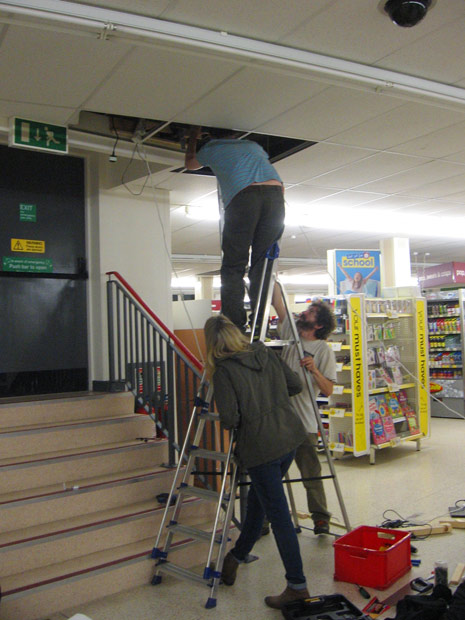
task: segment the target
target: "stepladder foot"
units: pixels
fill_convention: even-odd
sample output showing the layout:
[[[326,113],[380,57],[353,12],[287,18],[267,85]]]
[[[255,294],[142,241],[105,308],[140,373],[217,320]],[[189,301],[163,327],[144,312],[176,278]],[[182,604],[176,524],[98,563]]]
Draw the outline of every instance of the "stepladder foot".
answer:
[[[162,581],[162,576],[160,575],[154,575],[151,581],[151,585],[157,585],[161,583]]]
[[[208,609],[216,607],[216,598],[213,598],[209,597],[205,605],[205,608]]]

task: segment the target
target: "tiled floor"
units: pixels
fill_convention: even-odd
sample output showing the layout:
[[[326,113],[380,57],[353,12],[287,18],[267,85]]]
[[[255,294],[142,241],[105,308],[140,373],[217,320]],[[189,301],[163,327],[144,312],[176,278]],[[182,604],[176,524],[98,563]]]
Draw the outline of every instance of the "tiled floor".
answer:
[[[351,525],[380,525],[386,517],[392,518],[393,514],[385,511],[395,511],[405,518],[422,524],[447,513],[448,506],[465,497],[465,420],[433,418],[431,438],[423,441],[421,451],[417,452],[414,443],[380,451],[376,454],[376,465],[369,465],[368,457],[344,459],[336,462],[337,473]],[[279,593],[285,586],[282,566],[272,535],[259,540],[253,552],[261,558],[257,561],[240,567],[234,587],[220,586],[217,607],[209,610],[203,608],[208,595],[207,589],[168,577],[158,586],[147,585],[109,597],[54,616],[52,620],[62,620],[78,613],[84,614],[93,620],[161,620],[177,618],[184,620],[231,618],[253,620],[282,617],[280,612],[267,608],[263,601],[264,596]],[[310,593],[316,595],[343,594],[361,609],[366,603],[353,584],[334,581],[334,553],[332,536],[314,536],[312,531],[304,529],[299,537]],[[382,600],[417,576],[429,577],[436,559],[447,560],[451,575],[458,562],[465,562],[465,529],[454,529],[452,533],[431,536],[425,540],[412,541],[418,550],[416,557],[422,562],[387,590],[379,591],[367,588],[371,594]],[[330,506],[336,518],[342,521],[332,482],[325,482]],[[302,484],[293,485],[298,510],[307,510]],[[382,617],[395,616],[393,608]],[[301,522],[302,526],[312,526],[308,519]],[[342,529],[333,526],[333,532],[343,533]]]

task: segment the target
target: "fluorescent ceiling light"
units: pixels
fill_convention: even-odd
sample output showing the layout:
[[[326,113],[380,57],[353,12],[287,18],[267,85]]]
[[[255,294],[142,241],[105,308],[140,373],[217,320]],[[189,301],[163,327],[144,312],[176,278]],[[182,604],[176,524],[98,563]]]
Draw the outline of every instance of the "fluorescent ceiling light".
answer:
[[[368,232],[406,235],[410,237],[421,236],[447,238],[465,238],[465,218],[457,218],[422,215],[395,211],[368,209],[352,209],[345,207],[323,207],[316,202],[304,208],[287,208],[285,224],[290,227],[306,227],[316,229],[338,230],[358,232]]]
[[[408,235],[410,237],[422,236],[444,238],[465,238],[465,218],[442,217],[405,213],[398,211],[353,208],[329,206],[325,204],[324,208],[317,202],[313,202],[304,207],[288,205],[286,209],[285,225],[289,227],[334,230],[342,230],[348,232],[366,232]],[[189,205],[186,209],[187,216],[192,219],[207,221],[215,221],[219,220],[218,206],[209,205],[205,206],[197,206]]]
[[[201,221],[219,221],[219,212],[218,203],[214,206],[202,206],[186,205],[186,216],[190,219]]]

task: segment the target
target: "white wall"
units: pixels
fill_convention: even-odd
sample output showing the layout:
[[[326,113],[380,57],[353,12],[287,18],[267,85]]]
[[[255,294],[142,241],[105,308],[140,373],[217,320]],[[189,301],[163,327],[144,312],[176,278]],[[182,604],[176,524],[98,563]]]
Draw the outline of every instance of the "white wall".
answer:
[[[168,191],[158,190],[155,199],[149,196],[135,197],[120,189],[111,191],[107,190],[100,192],[100,252],[102,273],[109,271],[118,271],[161,319],[167,323],[172,323],[171,277],[170,252],[171,252]]]
[[[146,187],[142,196],[133,196],[125,188],[103,189],[98,180],[98,163],[92,154],[88,161],[88,218],[89,296],[90,368],[91,380],[108,380],[106,296],[107,271],[117,271],[123,277],[146,303],[169,328],[173,326],[172,310],[170,253],[171,249],[169,192],[157,189],[155,195],[150,187]]]

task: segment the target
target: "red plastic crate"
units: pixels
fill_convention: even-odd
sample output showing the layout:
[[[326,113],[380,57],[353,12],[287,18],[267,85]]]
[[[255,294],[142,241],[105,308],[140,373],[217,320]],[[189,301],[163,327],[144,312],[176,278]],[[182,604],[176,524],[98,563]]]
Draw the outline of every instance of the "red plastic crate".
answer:
[[[410,533],[396,530],[366,526],[361,526],[344,535],[333,543],[335,554],[335,579],[383,590],[388,587],[411,569]]]

